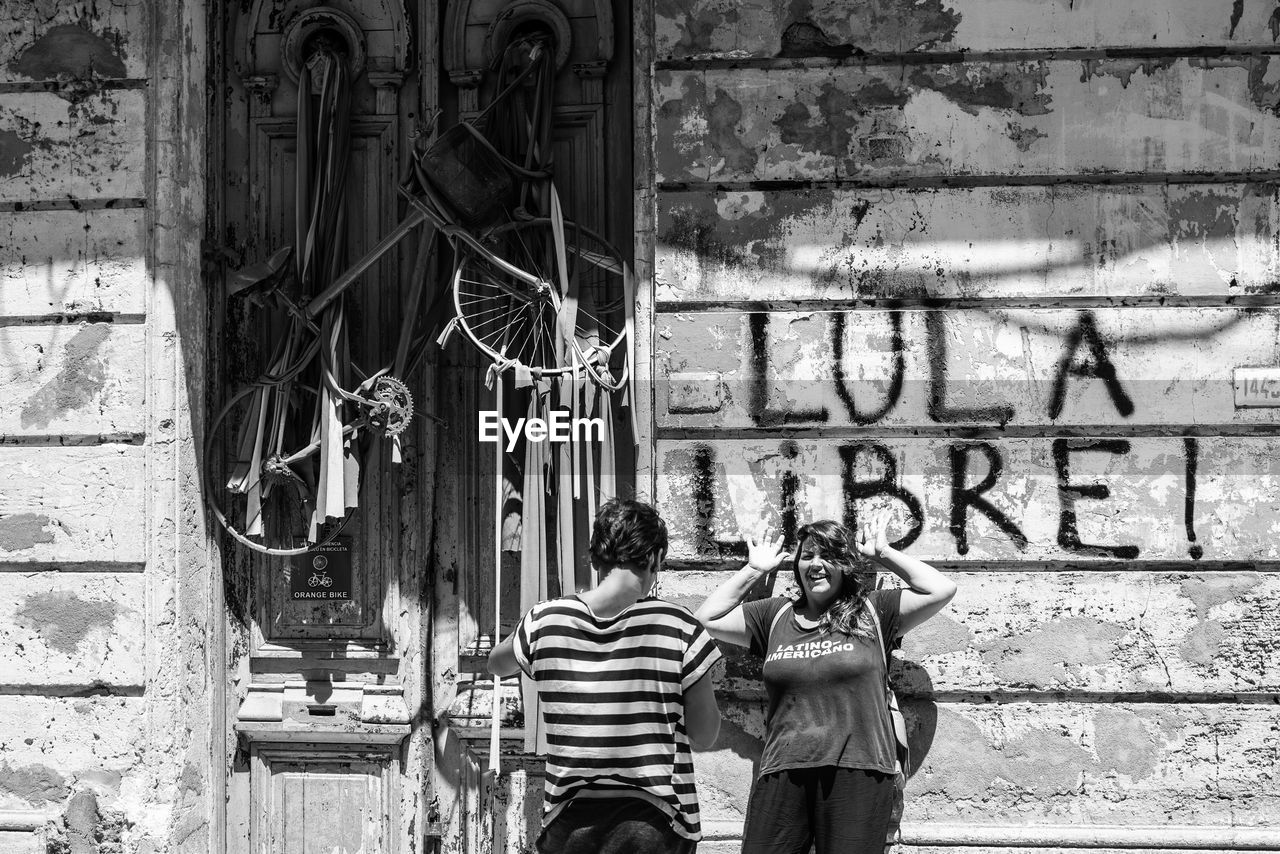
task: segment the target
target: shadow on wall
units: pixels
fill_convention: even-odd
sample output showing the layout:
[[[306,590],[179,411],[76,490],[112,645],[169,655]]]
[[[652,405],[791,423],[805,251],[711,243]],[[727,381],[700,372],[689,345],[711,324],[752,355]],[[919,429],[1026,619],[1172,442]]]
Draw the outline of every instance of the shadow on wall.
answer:
[[[767,702],[762,696],[734,697],[739,690],[730,689],[721,695],[722,724],[717,742],[712,749],[694,753],[703,821],[715,824],[744,820],[752,787],[759,773]],[[932,680],[927,670],[915,661],[895,657],[891,672],[893,682],[898,691],[907,725],[910,751],[908,777],[912,777],[924,763],[932,748],[938,724],[938,714]],[[759,674],[760,659],[743,653],[731,659],[728,680],[752,680],[752,674]],[[895,810],[894,825],[902,814],[900,802]]]
[[[895,686],[910,686],[909,690],[898,689],[900,703],[907,723],[909,754],[907,773],[909,779],[922,766],[932,747],[937,728],[938,715],[936,702],[933,698],[933,683],[927,670],[916,662],[903,658],[897,658],[890,674]]]
[[[1222,186],[1114,187],[1055,186],[878,191],[810,189],[781,192],[668,192],[659,203],[657,248],[659,299],[734,299],[735,294],[750,293],[757,299],[937,298],[1047,295],[1230,295],[1275,293],[1277,285],[1268,273],[1272,255],[1269,213],[1276,203],[1274,185],[1239,184]]]

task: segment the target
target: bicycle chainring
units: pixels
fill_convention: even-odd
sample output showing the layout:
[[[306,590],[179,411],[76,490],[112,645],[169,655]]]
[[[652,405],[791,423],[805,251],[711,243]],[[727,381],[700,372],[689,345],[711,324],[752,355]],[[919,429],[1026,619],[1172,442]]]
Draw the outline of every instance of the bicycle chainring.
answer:
[[[413,414],[413,397],[406,384],[397,378],[388,375],[377,378],[366,396],[369,401],[369,422],[371,426],[380,431],[388,438],[405,432],[411,422]]]

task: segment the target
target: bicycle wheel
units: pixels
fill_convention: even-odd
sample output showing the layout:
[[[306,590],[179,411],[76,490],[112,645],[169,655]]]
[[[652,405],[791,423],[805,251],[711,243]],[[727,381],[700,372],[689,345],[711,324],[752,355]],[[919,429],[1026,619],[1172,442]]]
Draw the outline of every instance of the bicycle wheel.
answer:
[[[497,363],[525,366],[535,376],[560,376],[574,371],[574,354],[580,364],[587,361],[598,374],[609,373],[612,354],[625,338],[622,305],[624,264],[616,250],[596,234],[571,222],[564,222],[568,292],[576,298],[572,337],[559,332],[560,314],[566,300],[558,270],[552,221],[544,218],[512,223],[495,229],[477,242],[460,246],[452,283],[456,315],[461,330],[478,348]]]
[[[206,503],[212,515],[236,541],[257,552],[280,556],[299,555],[336,537],[351,517],[355,508],[349,508],[343,518],[326,520],[323,535],[313,540],[310,535],[313,520],[318,446],[309,441],[311,435],[282,417],[273,425],[273,413],[314,411],[315,390],[299,384],[290,383],[271,386],[251,385],[237,391],[215,417],[204,445],[202,473]],[[253,440],[259,429],[267,433],[260,445]],[[263,393],[279,398],[264,402]]]

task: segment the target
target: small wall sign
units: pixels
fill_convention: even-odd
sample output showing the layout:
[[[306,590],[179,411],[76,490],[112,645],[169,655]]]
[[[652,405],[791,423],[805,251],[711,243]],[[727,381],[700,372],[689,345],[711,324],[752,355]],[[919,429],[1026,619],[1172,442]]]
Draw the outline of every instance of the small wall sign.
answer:
[[[319,545],[293,558],[290,582],[292,600],[326,602],[351,600],[352,576],[351,537],[339,537],[330,542]]]
[[[1255,407],[1280,407],[1280,367],[1243,367],[1234,369],[1233,378],[1234,382],[1235,404],[1236,408]]]

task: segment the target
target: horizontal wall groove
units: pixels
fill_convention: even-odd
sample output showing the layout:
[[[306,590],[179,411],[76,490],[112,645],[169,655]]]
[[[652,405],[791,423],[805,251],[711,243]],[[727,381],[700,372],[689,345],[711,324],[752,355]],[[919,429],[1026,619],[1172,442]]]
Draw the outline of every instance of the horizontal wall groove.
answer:
[[[1260,170],[1251,172],[1118,172],[1022,174],[910,175],[816,179],[763,179],[736,181],[659,181],[655,187],[659,193],[693,192],[773,192],[805,190],[911,189],[992,188],[1023,186],[1092,185],[1236,184],[1245,183],[1267,184],[1280,182],[1280,170]]]
[[[737,428],[656,426],[653,431],[656,440],[691,441],[736,440],[778,440],[789,439],[812,440],[853,439],[862,440],[941,439],[964,440],[1008,439],[1111,438],[1212,438],[1271,437],[1280,436],[1280,422],[1269,424],[1222,424],[1200,425],[1170,424],[1134,424],[1099,426],[1043,425],[1008,426],[982,425],[939,425],[899,427],[843,425],[835,426],[817,425],[813,426],[745,427]]]
[[[1253,705],[1280,705],[1280,694],[1265,691],[1224,693],[1153,691],[1087,691],[1007,690],[993,691],[960,691],[914,692],[899,689],[898,696],[902,699],[958,705],[1041,704],[1077,703],[1092,704],[1138,704]]]
[[[1175,705],[1280,706],[1280,694],[1271,692],[1217,693],[1185,693],[1152,691],[1132,692],[1115,691],[1023,690],[914,692],[907,688],[895,686],[895,695],[902,701],[958,706],[993,705],[1058,705],[1066,703],[1089,705]],[[766,700],[766,694],[761,688],[719,689],[718,695],[742,702],[761,702]]]
[[[46,824],[59,818],[59,814],[52,810],[36,810],[2,809],[0,813],[0,832],[33,832],[43,829]]]
[[[146,78],[116,78],[104,79],[96,78],[89,81],[74,79],[65,81],[55,80],[20,81],[0,81],[0,95],[45,92],[56,94],[66,93],[78,101],[99,91],[144,90],[148,88],[150,81]]]
[[[82,313],[55,313],[40,315],[20,315],[0,316],[0,327],[11,326],[40,326],[67,325],[83,323],[110,323],[120,325],[136,325],[146,323],[147,315],[139,313],[90,312]]]
[[[900,848],[931,847],[1035,848],[1039,849],[1076,848],[1147,850],[1246,850],[1267,851],[1280,850],[1280,827],[1251,827],[1216,825],[1096,825],[1082,824],[1062,825],[1036,824],[1012,826],[940,823],[906,820],[901,825]],[[702,826],[704,844],[737,842],[741,839],[742,821],[704,820]]]
[[[34,574],[50,572],[134,574],[144,572],[146,568],[145,562],[79,561],[0,561],[0,573],[17,573]]]
[[[907,846],[967,846],[1033,848],[1079,847],[1088,848],[1218,850],[1280,850],[1280,827],[1258,827],[1164,824],[1157,826],[1127,825],[1090,825],[1086,824],[998,826],[904,821],[901,829],[902,843]]]
[[[901,848],[936,846],[1000,848],[1082,848],[1152,850],[1280,850],[1280,827],[1257,827],[1163,824],[1158,826],[1073,824],[1069,825],[1034,824],[1011,826],[941,823],[906,820],[901,825]],[[704,845],[741,841],[742,821],[704,820],[702,826]]]
[[[1230,561],[1198,560],[1068,560],[1024,560],[952,561],[929,559],[931,565],[943,572],[987,574],[1016,572],[1027,573],[1174,573],[1178,574],[1241,573],[1280,573],[1280,560]],[[746,557],[746,545],[742,542],[740,555],[727,553],[722,557],[686,558],[669,556],[663,563],[664,569],[676,572],[735,572],[743,567]]]
[[[1001,63],[1050,61],[1147,60],[1201,60],[1280,55],[1280,44],[1239,46],[1220,45],[1140,47],[1132,46],[1097,47],[1033,48],[990,51],[960,50],[951,51],[869,52],[850,47],[833,46],[822,55],[805,56],[745,57],[714,56],[660,59],[653,63],[657,71],[702,71],[747,69],[760,70],[798,70],[893,65],[912,66],[969,63]]]
[[[1026,690],[915,692],[895,685],[895,695],[902,701],[958,706],[991,705],[1054,705],[1068,703],[1087,705],[1117,705],[1280,706],[1280,694],[1274,692],[1188,693],[1148,691],[1134,692],[1112,691]],[[716,688],[719,697],[742,702],[767,702],[767,696],[762,688]],[[484,691],[491,688],[492,678],[486,674],[468,683],[470,688]],[[453,715],[455,720],[473,719],[486,721],[483,730],[487,738],[489,714]],[[504,736],[510,731],[504,726]],[[511,689],[504,681],[505,690]]]
[[[147,208],[147,199],[139,197],[126,197],[128,198],[43,199],[16,201],[0,201],[0,213],[49,211],[116,210],[114,209]]]
[[[34,696],[54,698],[119,697],[143,697],[145,692],[144,686],[140,685],[26,684],[0,684],[0,696]]]
[[[47,447],[72,447],[104,445],[112,444],[143,445],[146,441],[146,434],[141,432],[123,432],[103,434],[10,435],[0,434],[0,446]]]
[[[890,298],[860,297],[843,300],[822,299],[737,301],[733,300],[682,300],[656,301],[655,314],[774,312],[803,312],[828,313],[858,311],[977,309],[988,310],[1147,308],[1271,308],[1280,306],[1280,292],[1264,293],[1205,295],[1130,295],[979,297],[894,297]]]

